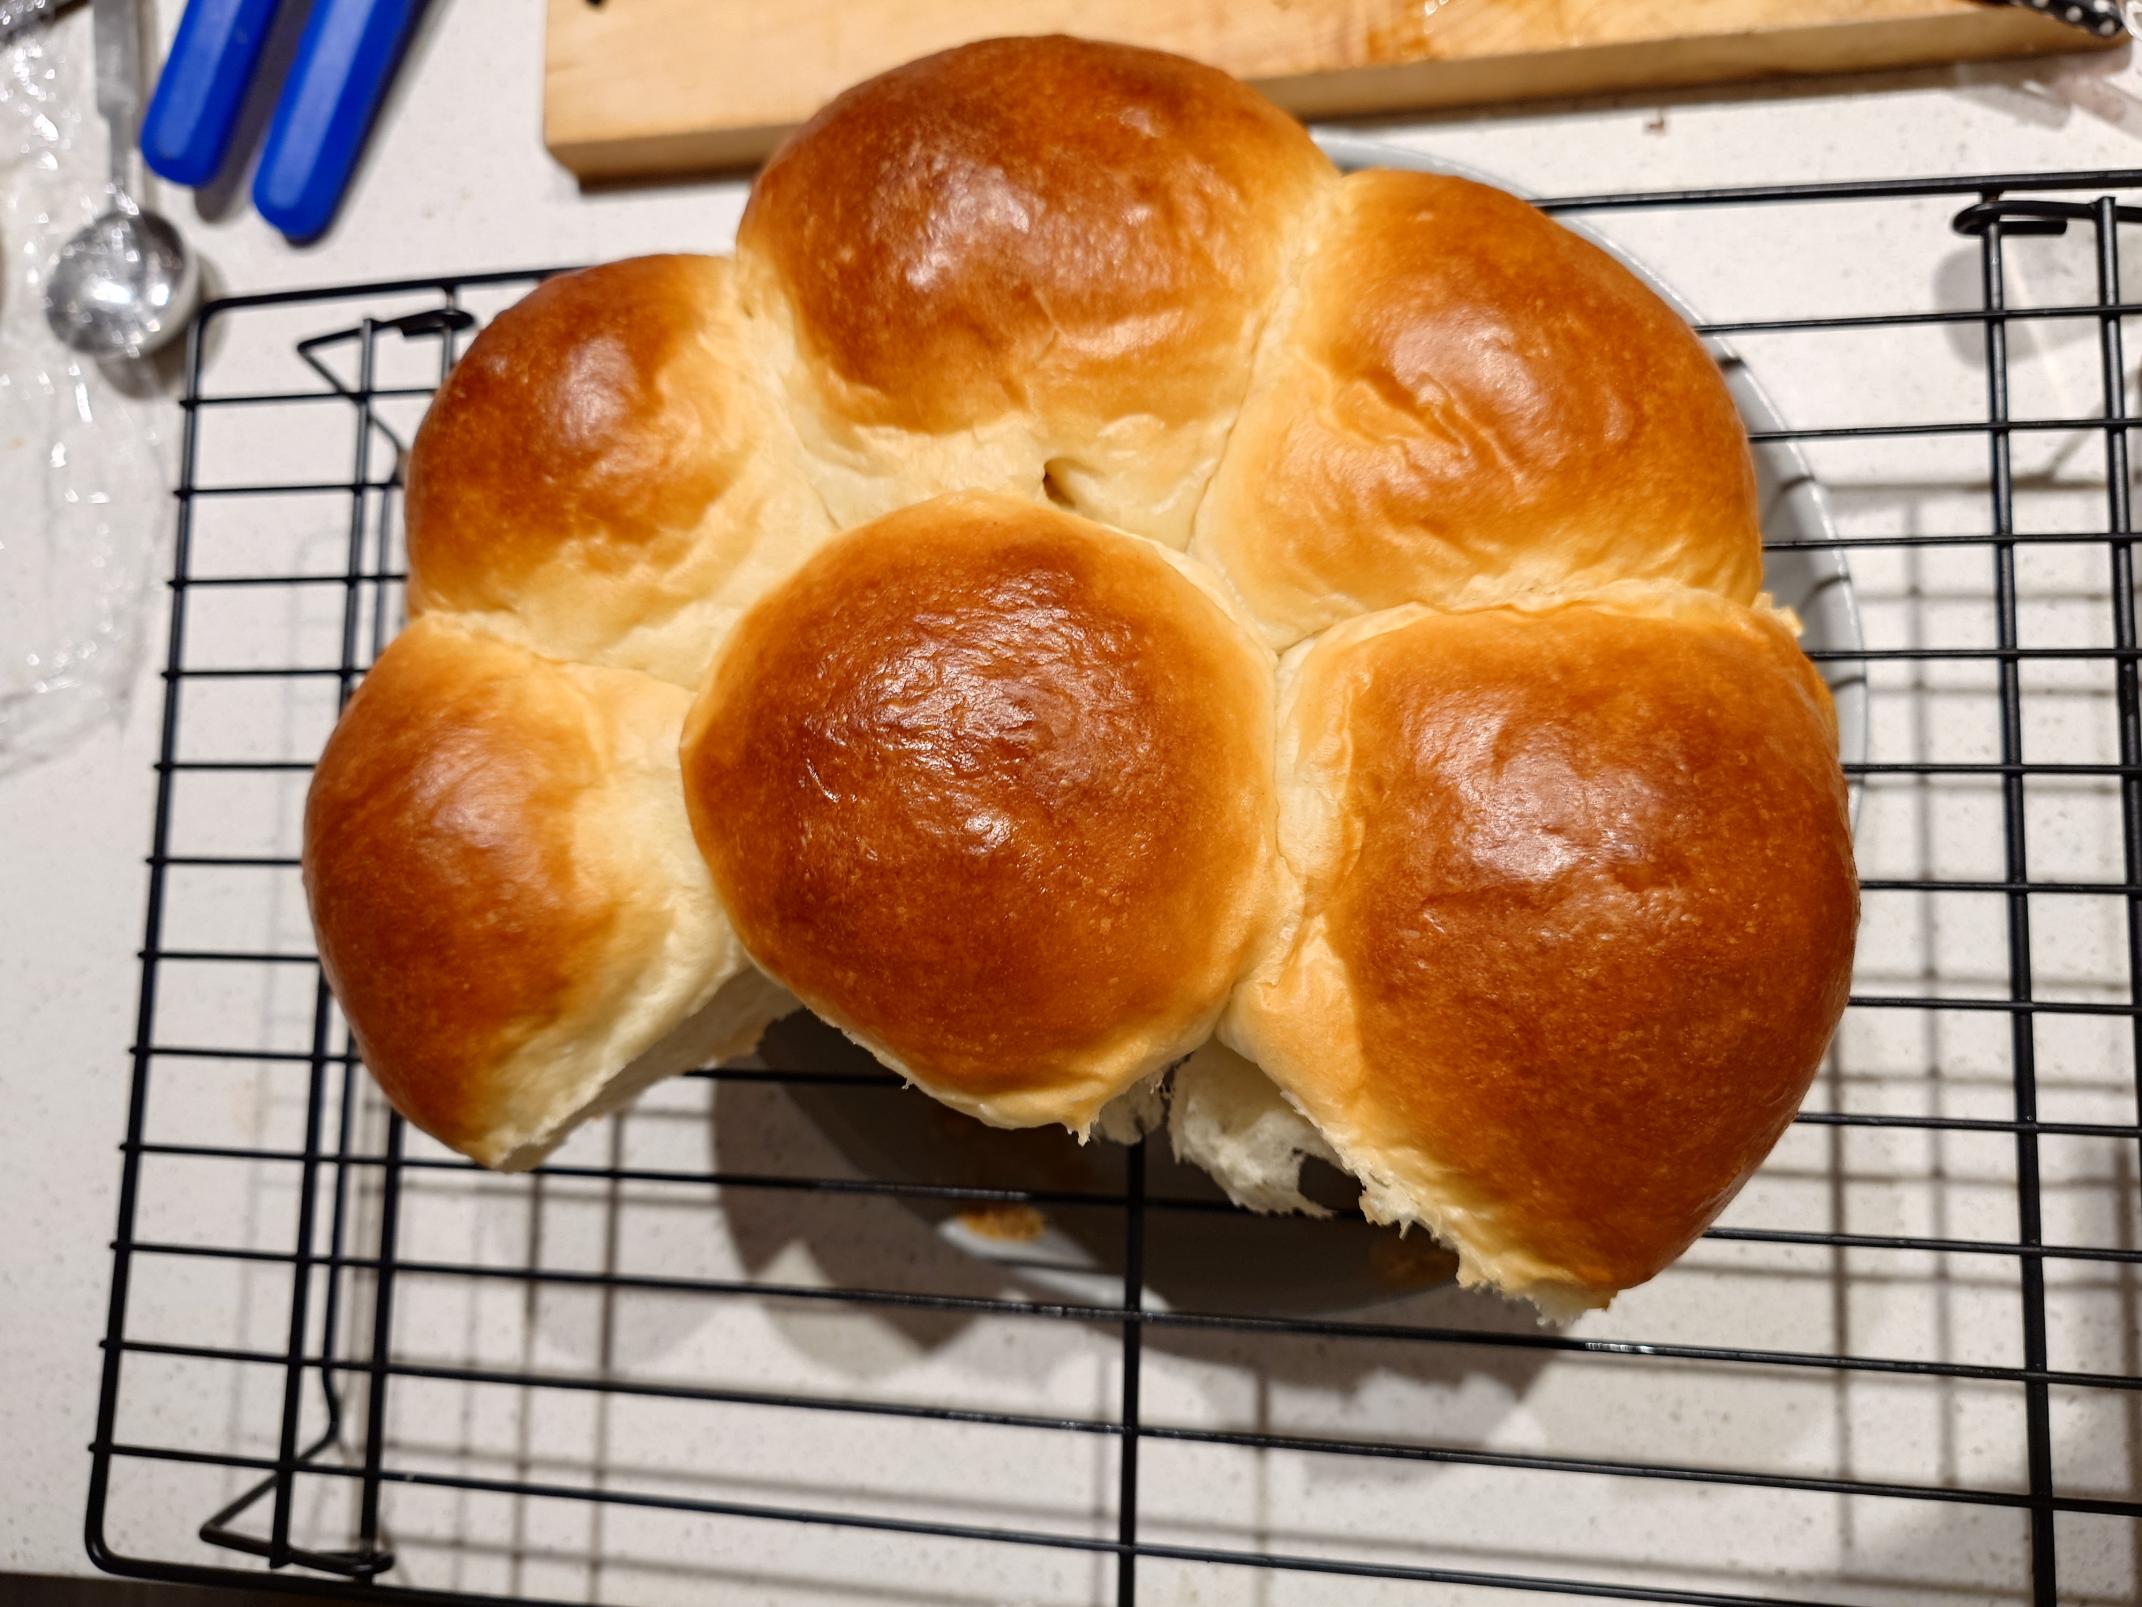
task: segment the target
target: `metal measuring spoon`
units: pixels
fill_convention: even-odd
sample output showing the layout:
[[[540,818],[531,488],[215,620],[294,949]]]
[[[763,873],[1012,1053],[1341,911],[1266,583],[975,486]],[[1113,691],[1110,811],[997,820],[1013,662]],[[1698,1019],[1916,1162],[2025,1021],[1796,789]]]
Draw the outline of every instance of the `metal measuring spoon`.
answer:
[[[132,159],[142,100],[139,21],[134,0],[93,0],[92,13],[97,108],[108,126],[112,207],[65,243],[48,276],[45,301],[46,320],[61,342],[96,358],[136,357],[158,349],[181,333],[192,316],[199,289],[197,262],[171,223],[138,207],[131,194]]]

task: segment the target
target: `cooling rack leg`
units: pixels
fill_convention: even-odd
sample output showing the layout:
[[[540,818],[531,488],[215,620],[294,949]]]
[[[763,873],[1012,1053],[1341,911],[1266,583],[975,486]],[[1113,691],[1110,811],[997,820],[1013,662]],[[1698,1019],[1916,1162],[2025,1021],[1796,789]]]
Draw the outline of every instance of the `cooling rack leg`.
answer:
[[[2015,546],[2012,458],[2008,431],[2009,403],[2005,323],[1989,318],[1985,340],[1990,430],[1992,518],[1997,639],[2004,653],[1998,664],[2006,879],[2012,890],[2006,896],[2010,998],[2021,1005],[2032,999],[2029,896],[2022,889],[2028,881],[2020,666],[2013,651],[2018,645]],[[2032,1550],[2032,1593],[2037,1607],[2057,1607],[2057,1584],[2049,1400],[2043,1381],[2024,1383]],[[2026,1254],[2019,1261],[2023,1317],[2023,1366],[2040,1372],[2048,1365],[2042,1258]],[[2032,1248],[2041,1244],[2038,1137],[2027,1125],[2017,1134],[2018,1242]],[[2010,1013],[2015,1115],[2020,1125],[2036,1122],[2034,1018],[2022,1007]],[[2000,224],[1994,218],[1980,236],[1984,304],[1989,313],[2005,306]]]
[[[1143,1323],[1133,1320],[1124,1322],[1122,1369],[1122,1428],[1119,1469],[1119,1543],[1117,1579],[1117,1607],[1132,1607],[1136,1599],[1137,1532],[1140,1387]],[[1130,1311],[1141,1310],[1145,1243],[1146,1140],[1141,1138],[1126,1150],[1124,1307]]]
[[[368,1360],[369,1378],[358,1546],[367,1551],[378,1549],[381,1537],[380,1516],[382,1462],[388,1375],[386,1371],[391,1341],[393,1282],[397,1244],[404,1128],[399,1114],[390,1114],[386,1131],[385,1160],[380,1181],[381,1197],[377,1271],[375,1281],[371,1350]]]
[[[367,1360],[368,1384],[358,1539],[359,1548],[383,1570],[393,1566],[393,1553],[383,1545],[381,1512],[384,1444],[393,1322],[393,1306],[406,1127],[399,1113],[388,1110],[379,1186],[380,1208],[370,1350]],[[459,292],[451,287],[444,294],[445,314],[438,319],[440,346],[439,381],[443,383],[455,360]],[[374,587],[370,657],[375,659],[388,640],[387,586],[383,582]],[[359,397],[360,431],[371,423],[372,331],[367,325]],[[373,572],[384,575],[393,568],[389,523],[393,503],[382,506]],[[398,455],[391,477],[398,485],[403,467]]]
[[[193,512],[192,493],[198,459],[199,419],[197,410],[187,410],[183,427],[168,640],[140,985],[132,1057],[131,1085],[115,1236],[114,1260],[102,1359],[102,1376],[85,1513],[85,1547],[98,1566],[109,1566],[110,1551],[104,1534],[111,1456],[126,1326],[128,1293],[150,1063],[149,1046],[155,1042],[157,981],[172,814],[184,645]],[[206,315],[188,332],[188,396],[199,394]]]
[[[303,1156],[282,1423],[269,1552],[271,1568],[291,1561],[289,1534],[295,1476],[317,1196],[321,1120],[335,1011],[323,971],[316,984],[306,1135]],[[337,705],[346,705],[357,678],[368,503],[366,492],[371,441],[371,402],[375,325],[367,319],[360,344],[357,408]]]
[[[2114,644],[2122,655],[2113,661],[2119,758],[2124,771],[2120,783],[2124,878],[2130,889],[2142,885],[2142,778],[2133,773],[2142,762],[2142,708],[2133,651],[2138,644],[2132,543],[2125,539],[2133,533],[2129,488],[2129,465],[2125,427],[2108,422],[2105,431],[2107,506]],[[2126,417],[2123,340],[2120,315],[2111,311],[2099,317],[2104,415],[2109,422]],[[2110,308],[2121,304],[2116,201],[2107,195],[2096,202],[2095,211],[2099,305]],[[2142,1001],[2142,896],[2130,891],[2126,898],[2130,1002]],[[2142,1030],[2130,1033],[2138,1117],[2142,1119]]]

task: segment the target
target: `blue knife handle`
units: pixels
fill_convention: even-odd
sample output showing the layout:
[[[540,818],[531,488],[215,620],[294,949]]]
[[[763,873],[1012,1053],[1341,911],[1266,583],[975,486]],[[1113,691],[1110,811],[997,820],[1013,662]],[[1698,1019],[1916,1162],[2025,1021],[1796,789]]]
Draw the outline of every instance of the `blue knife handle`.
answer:
[[[144,118],[140,137],[143,156],[151,171],[176,185],[197,186],[208,182],[223,165],[241,105],[281,0],[189,0]]]
[[[266,137],[252,195],[258,212],[291,240],[307,240],[324,230],[339,203],[388,80],[422,0],[315,0]]]

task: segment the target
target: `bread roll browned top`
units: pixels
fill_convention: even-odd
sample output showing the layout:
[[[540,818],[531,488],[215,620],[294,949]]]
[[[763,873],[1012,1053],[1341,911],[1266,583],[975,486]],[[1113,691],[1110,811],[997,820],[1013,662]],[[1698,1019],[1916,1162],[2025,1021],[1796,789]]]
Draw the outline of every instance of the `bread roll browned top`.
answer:
[[[1619,262],[1515,197],[1469,180],[1374,170],[1348,175],[1278,323],[1199,521],[1194,551],[1224,570],[1279,646],[1362,612],[1412,602],[1450,609],[1577,592],[1629,579],[1666,579],[1750,602],[1762,577],[1754,480],[1746,437],[1716,365],[1686,324]]]
[[[1248,379],[1253,346],[1332,169],[1295,121],[1223,73],[1161,52],[1059,37],[986,41],[928,57],[865,82],[830,103],[777,153],[756,181],[737,244],[754,311],[779,317],[791,345],[781,364],[835,516],[850,523],[962,486],[1058,499],[1077,512],[1181,546]]]
[[[1282,853],[1302,879],[1291,930],[1237,997],[1227,1030],[1297,1101],[1366,1184],[1372,1213],[1426,1224],[1462,1252],[1468,1275],[1558,1307],[1593,1305],[1659,1271],[1711,1221],[1793,1118],[1844,1005],[1858,911],[1850,834],[1828,693],[1777,616],[1685,591],[1627,587],[1545,612],[1396,610],[1338,626],[1292,662],[1281,727]]]
[[[411,448],[405,498],[411,611],[463,614],[486,629],[561,656],[645,670],[680,684],[696,685],[721,630],[748,599],[785,573],[831,531],[822,506],[801,473],[793,432],[769,382],[744,352],[731,263],[697,255],[631,259],[551,279],[485,327],[442,385]]]
[[[688,698],[682,690],[631,672],[556,664],[443,619],[425,619],[398,636],[365,677],[326,746],[306,799],[304,879],[323,965],[367,1065],[397,1108],[429,1133],[491,1165],[530,1165],[645,1055],[647,1073],[678,1071],[704,1054],[732,1053],[753,1039],[778,995],[752,979],[692,845],[674,754]]]
[[[736,930],[757,962],[805,1002],[944,1100],[1004,1126],[1057,1121],[1083,1131],[1104,1102],[1202,1041],[1262,928],[1271,889],[1271,662],[1240,621],[1158,546],[1014,499],[971,495],[936,500],[840,537],[744,618],[692,713],[684,743],[685,786],[695,830]]]

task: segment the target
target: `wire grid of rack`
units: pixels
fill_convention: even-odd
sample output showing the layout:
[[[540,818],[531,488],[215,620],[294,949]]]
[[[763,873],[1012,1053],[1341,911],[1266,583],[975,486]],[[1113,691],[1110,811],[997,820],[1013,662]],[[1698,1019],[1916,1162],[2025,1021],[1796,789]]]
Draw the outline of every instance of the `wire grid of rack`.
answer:
[[[1853,1007],[1808,1108],[1767,1169],[1681,1267],[1565,1334],[1448,1287],[1393,1248],[1390,1303],[1336,1316],[1295,1309],[1242,1275],[1224,1308],[1168,1293],[1176,1226],[1223,1219],[1253,1269],[1274,1235],[1321,1231],[1214,1210],[1162,1153],[997,1136],[960,1176],[876,1176],[824,1140],[808,1101],[915,1099],[874,1069],[751,1062],[681,1078],[575,1142],[533,1178],[492,1178],[405,1130],[370,1090],[318,971],[295,880],[296,811],[319,738],[400,617],[399,448],[472,328],[541,275],[503,274],[227,299],[206,309],[192,349],[139,1023],[86,1532],[97,1563],[124,1574],[428,1599],[701,1600],[717,1586],[762,1600],[1274,1601],[1555,1598],[1696,1602],[2127,1601],[2142,1582],[2142,1358],[2138,1358],[2137,1003],[2142,972],[2142,790],[2124,320],[2142,309],[2120,274],[2140,171],[1586,197],[1548,204],[1634,241],[1777,393],[1834,497],[1866,624],[1873,751],[1856,769],[1867,914]],[[945,1221],[1016,1235],[1030,1212],[1084,1222],[1100,1269],[1069,1290],[949,1244]]]

